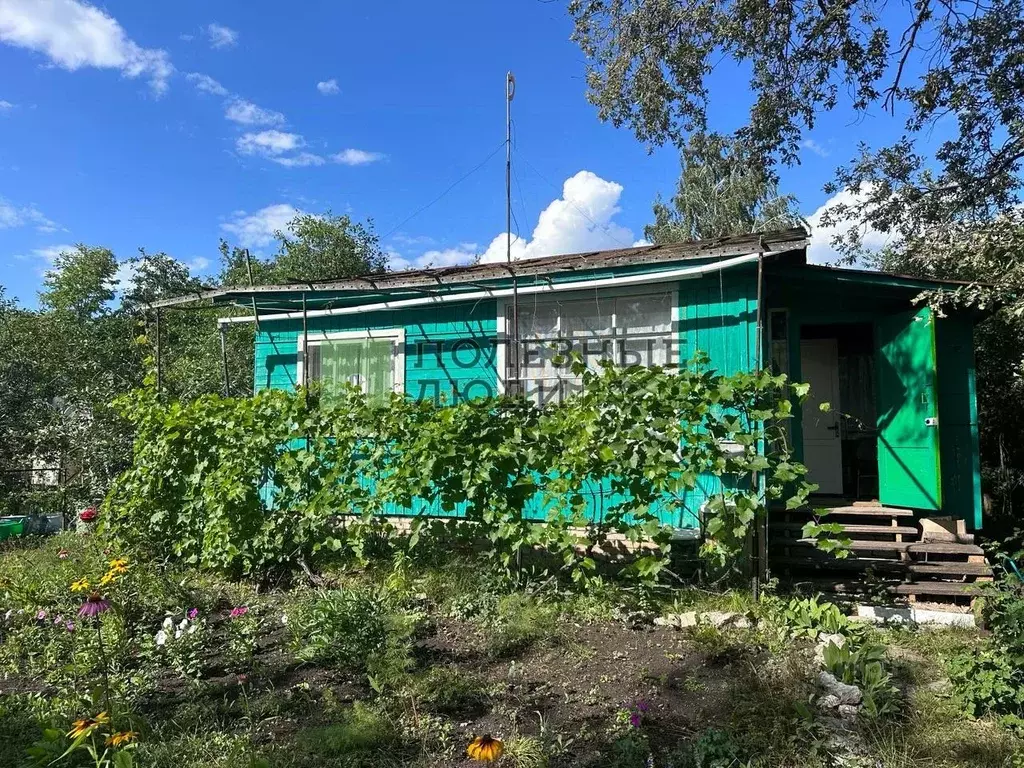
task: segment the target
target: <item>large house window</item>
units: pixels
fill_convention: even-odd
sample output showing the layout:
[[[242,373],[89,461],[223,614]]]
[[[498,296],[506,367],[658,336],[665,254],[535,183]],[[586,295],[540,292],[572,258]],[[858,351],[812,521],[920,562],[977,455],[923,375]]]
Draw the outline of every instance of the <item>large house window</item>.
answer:
[[[610,360],[617,365],[668,365],[677,363],[677,344],[672,321],[674,293],[668,290],[662,292],[611,296],[592,296],[585,298],[525,298],[518,303],[520,351],[517,377],[515,360],[510,360],[509,372],[526,396],[538,403],[559,402],[581,389],[581,377],[573,374],[567,362],[555,362],[571,351],[581,355],[589,367],[596,368],[600,360]],[[510,308],[506,307],[506,317],[511,327]]]
[[[371,397],[381,397],[391,392],[402,392],[404,388],[404,329],[345,332],[308,335],[307,346],[303,351],[303,338],[299,338],[299,381],[303,380],[302,364],[308,366],[307,383],[319,382],[326,393],[343,384],[354,385]]]

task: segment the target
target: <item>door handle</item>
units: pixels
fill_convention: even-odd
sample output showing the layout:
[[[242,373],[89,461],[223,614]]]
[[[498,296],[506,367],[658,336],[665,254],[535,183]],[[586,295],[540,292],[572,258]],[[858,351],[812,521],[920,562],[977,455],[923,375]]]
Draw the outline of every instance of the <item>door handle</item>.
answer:
[[[838,433],[839,428],[839,424],[837,423],[826,427],[826,429],[834,431]]]

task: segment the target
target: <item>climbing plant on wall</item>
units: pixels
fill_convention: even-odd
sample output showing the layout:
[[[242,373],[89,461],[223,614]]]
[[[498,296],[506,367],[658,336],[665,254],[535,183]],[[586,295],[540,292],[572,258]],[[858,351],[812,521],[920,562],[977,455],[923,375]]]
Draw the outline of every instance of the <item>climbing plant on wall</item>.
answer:
[[[415,545],[428,518],[453,514],[475,524],[496,559],[510,569],[525,551],[542,548],[557,556],[573,578],[584,579],[596,569],[595,552],[614,534],[656,545],[625,567],[629,575],[655,579],[670,553],[671,523],[699,517],[703,530],[702,554],[720,567],[738,555],[752,523],[764,514],[766,499],[801,505],[812,487],[804,482],[805,469],[791,458],[783,424],[807,390],[767,372],[720,375],[700,357],[678,371],[641,367],[588,369],[581,360],[570,361],[583,391],[559,404],[538,406],[520,398],[483,398],[447,406],[395,395],[383,403],[347,386],[337,391],[262,391],[249,398],[200,397],[188,403],[160,402],[149,387],[122,398],[118,405],[137,430],[132,467],[115,482],[105,502],[106,524],[124,542],[225,572],[250,573],[307,562],[324,550],[350,550],[359,557],[366,532],[387,530],[389,515],[413,514],[409,545]],[[586,496],[604,482],[613,500],[595,520]]]

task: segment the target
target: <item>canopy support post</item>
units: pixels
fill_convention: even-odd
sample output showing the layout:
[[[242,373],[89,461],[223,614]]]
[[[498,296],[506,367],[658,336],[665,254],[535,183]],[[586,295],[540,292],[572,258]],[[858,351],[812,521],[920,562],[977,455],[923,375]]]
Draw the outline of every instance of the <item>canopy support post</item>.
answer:
[[[155,322],[155,352],[156,374],[156,389],[158,400],[162,392],[162,379],[161,340],[161,311],[158,307],[156,311]]]
[[[308,380],[308,362],[309,358],[308,351],[308,325],[306,293],[302,292],[302,331],[303,335],[302,356],[302,368],[301,385],[306,388]]]
[[[230,397],[230,384],[226,344],[226,327],[223,325],[219,325],[220,344],[223,379],[223,390],[225,399]]]

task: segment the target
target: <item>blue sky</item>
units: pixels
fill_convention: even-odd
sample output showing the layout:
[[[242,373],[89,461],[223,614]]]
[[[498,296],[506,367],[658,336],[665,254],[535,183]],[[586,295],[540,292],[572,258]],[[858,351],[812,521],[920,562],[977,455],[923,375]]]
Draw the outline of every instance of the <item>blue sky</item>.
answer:
[[[0,0],[0,284],[30,306],[55,249],[78,242],[109,247],[123,260],[143,248],[165,251],[208,275],[215,267],[219,237],[263,252],[270,249],[270,234],[296,211],[345,213],[373,220],[397,266],[456,263],[495,252],[489,246],[504,230],[504,171],[502,150],[425,212],[410,217],[501,146],[504,136],[503,73],[511,68],[518,81],[514,112],[517,157],[513,196],[521,256],[631,244],[641,237],[656,193],[671,194],[678,174],[677,155],[669,148],[649,153],[628,131],[602,124],[585,97],[584,58],[571,39],[572,23],[560,2],[333,3],[219,2],[146,3],[112,0],[99,7],[80,0]],[[808,217],[826,202],[821,187],[861,140],[891,139],[892,121],[869,117],[858,122],[841,109],[823,118],[810,137],[800,167],[785,171],[783,187],[797,196]],[[715,75],[714,114],[724,128],[741,123],[748,105],[743,77],[730,70]]]

